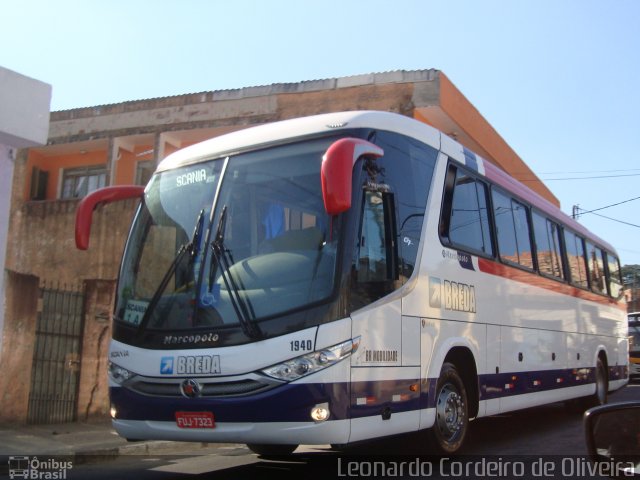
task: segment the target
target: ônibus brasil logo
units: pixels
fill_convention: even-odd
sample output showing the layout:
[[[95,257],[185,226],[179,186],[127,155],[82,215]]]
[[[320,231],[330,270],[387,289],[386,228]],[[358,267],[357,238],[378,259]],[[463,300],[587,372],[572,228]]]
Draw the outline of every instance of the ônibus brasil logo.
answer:
[[[63,480],[67,479],[67,471],[73,468],[71,461],[62,461],[50,458],[45,460],[41,460],[36,457],[20,456],[10,456],[8,461],[9,471],[9,478],[14,479],[19,478],[23,479],[44,480]]]

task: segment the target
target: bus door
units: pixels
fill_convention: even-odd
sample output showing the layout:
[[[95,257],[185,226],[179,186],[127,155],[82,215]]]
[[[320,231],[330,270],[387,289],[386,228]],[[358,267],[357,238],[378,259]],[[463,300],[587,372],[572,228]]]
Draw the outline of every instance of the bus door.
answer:
[[[360,214],[360,220],[353,260],[351,293],[353,337],[361,337],[360,347],[352,360],[351,381],[351,442],[373,437],[398,433],[417,428],[419,420],[419,352],[420,333],[419,318],[402,318],[401,295],[394,294],[399,286],[396,235],[394,195],[387,185],[371,185],[363,190]],[[411,419],[411,410],[415,418]]]

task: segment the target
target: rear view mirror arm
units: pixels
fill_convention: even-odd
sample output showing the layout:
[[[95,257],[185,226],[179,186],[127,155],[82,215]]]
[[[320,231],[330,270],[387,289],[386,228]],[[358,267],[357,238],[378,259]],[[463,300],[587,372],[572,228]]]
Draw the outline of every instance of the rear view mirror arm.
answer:
[[[98,205],[133,198],[141,198],[145,187],[136,185],[122,185],[117,186],[104,187],[89,194],[82,199],[79,204],[76,212],[75,229],[75,237],[76,247],[81,250],[88,250],[93,211]]]

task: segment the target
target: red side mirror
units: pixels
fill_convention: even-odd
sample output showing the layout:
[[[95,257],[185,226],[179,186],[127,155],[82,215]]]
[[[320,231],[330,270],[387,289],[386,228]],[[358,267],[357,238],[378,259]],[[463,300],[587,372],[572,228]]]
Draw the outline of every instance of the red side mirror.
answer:
[[[142,197],[144,190],[144,186],[130,185],[106,187],[92,192],[82,199],[78,206],[76,214],[75,231],[75,239],[77,248],[83,250],[88,249],[93,210],[100,204],[113,202],[133,198]]]
[[[333,143],[327,150],[323,158],[321,169],[322,190],[325,209],[329,215],[336,215],[348,210],[351,206],[353,166],[362,155],[370,155],[377,158],[383,156],[384,152],[381,148],[368,141],[356,138],[343,138]]]

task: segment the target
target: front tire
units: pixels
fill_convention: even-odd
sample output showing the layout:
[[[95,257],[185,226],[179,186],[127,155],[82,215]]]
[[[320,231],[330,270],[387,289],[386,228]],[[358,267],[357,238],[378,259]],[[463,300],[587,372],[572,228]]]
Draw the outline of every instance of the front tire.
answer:
[[[466,436],[469,423],[467,393],[464,384],[454,364],[444,363],[437,384],[435,393],[436,407],[436,420],[430,431],[432,442],[439,453],[450,454],[454,453],[460,449]]]
[[[298,446],[299,445],[281,444],[247,444],[247,447],[253,452],[263,457],[284,457],[289,455],[293,453]]]

